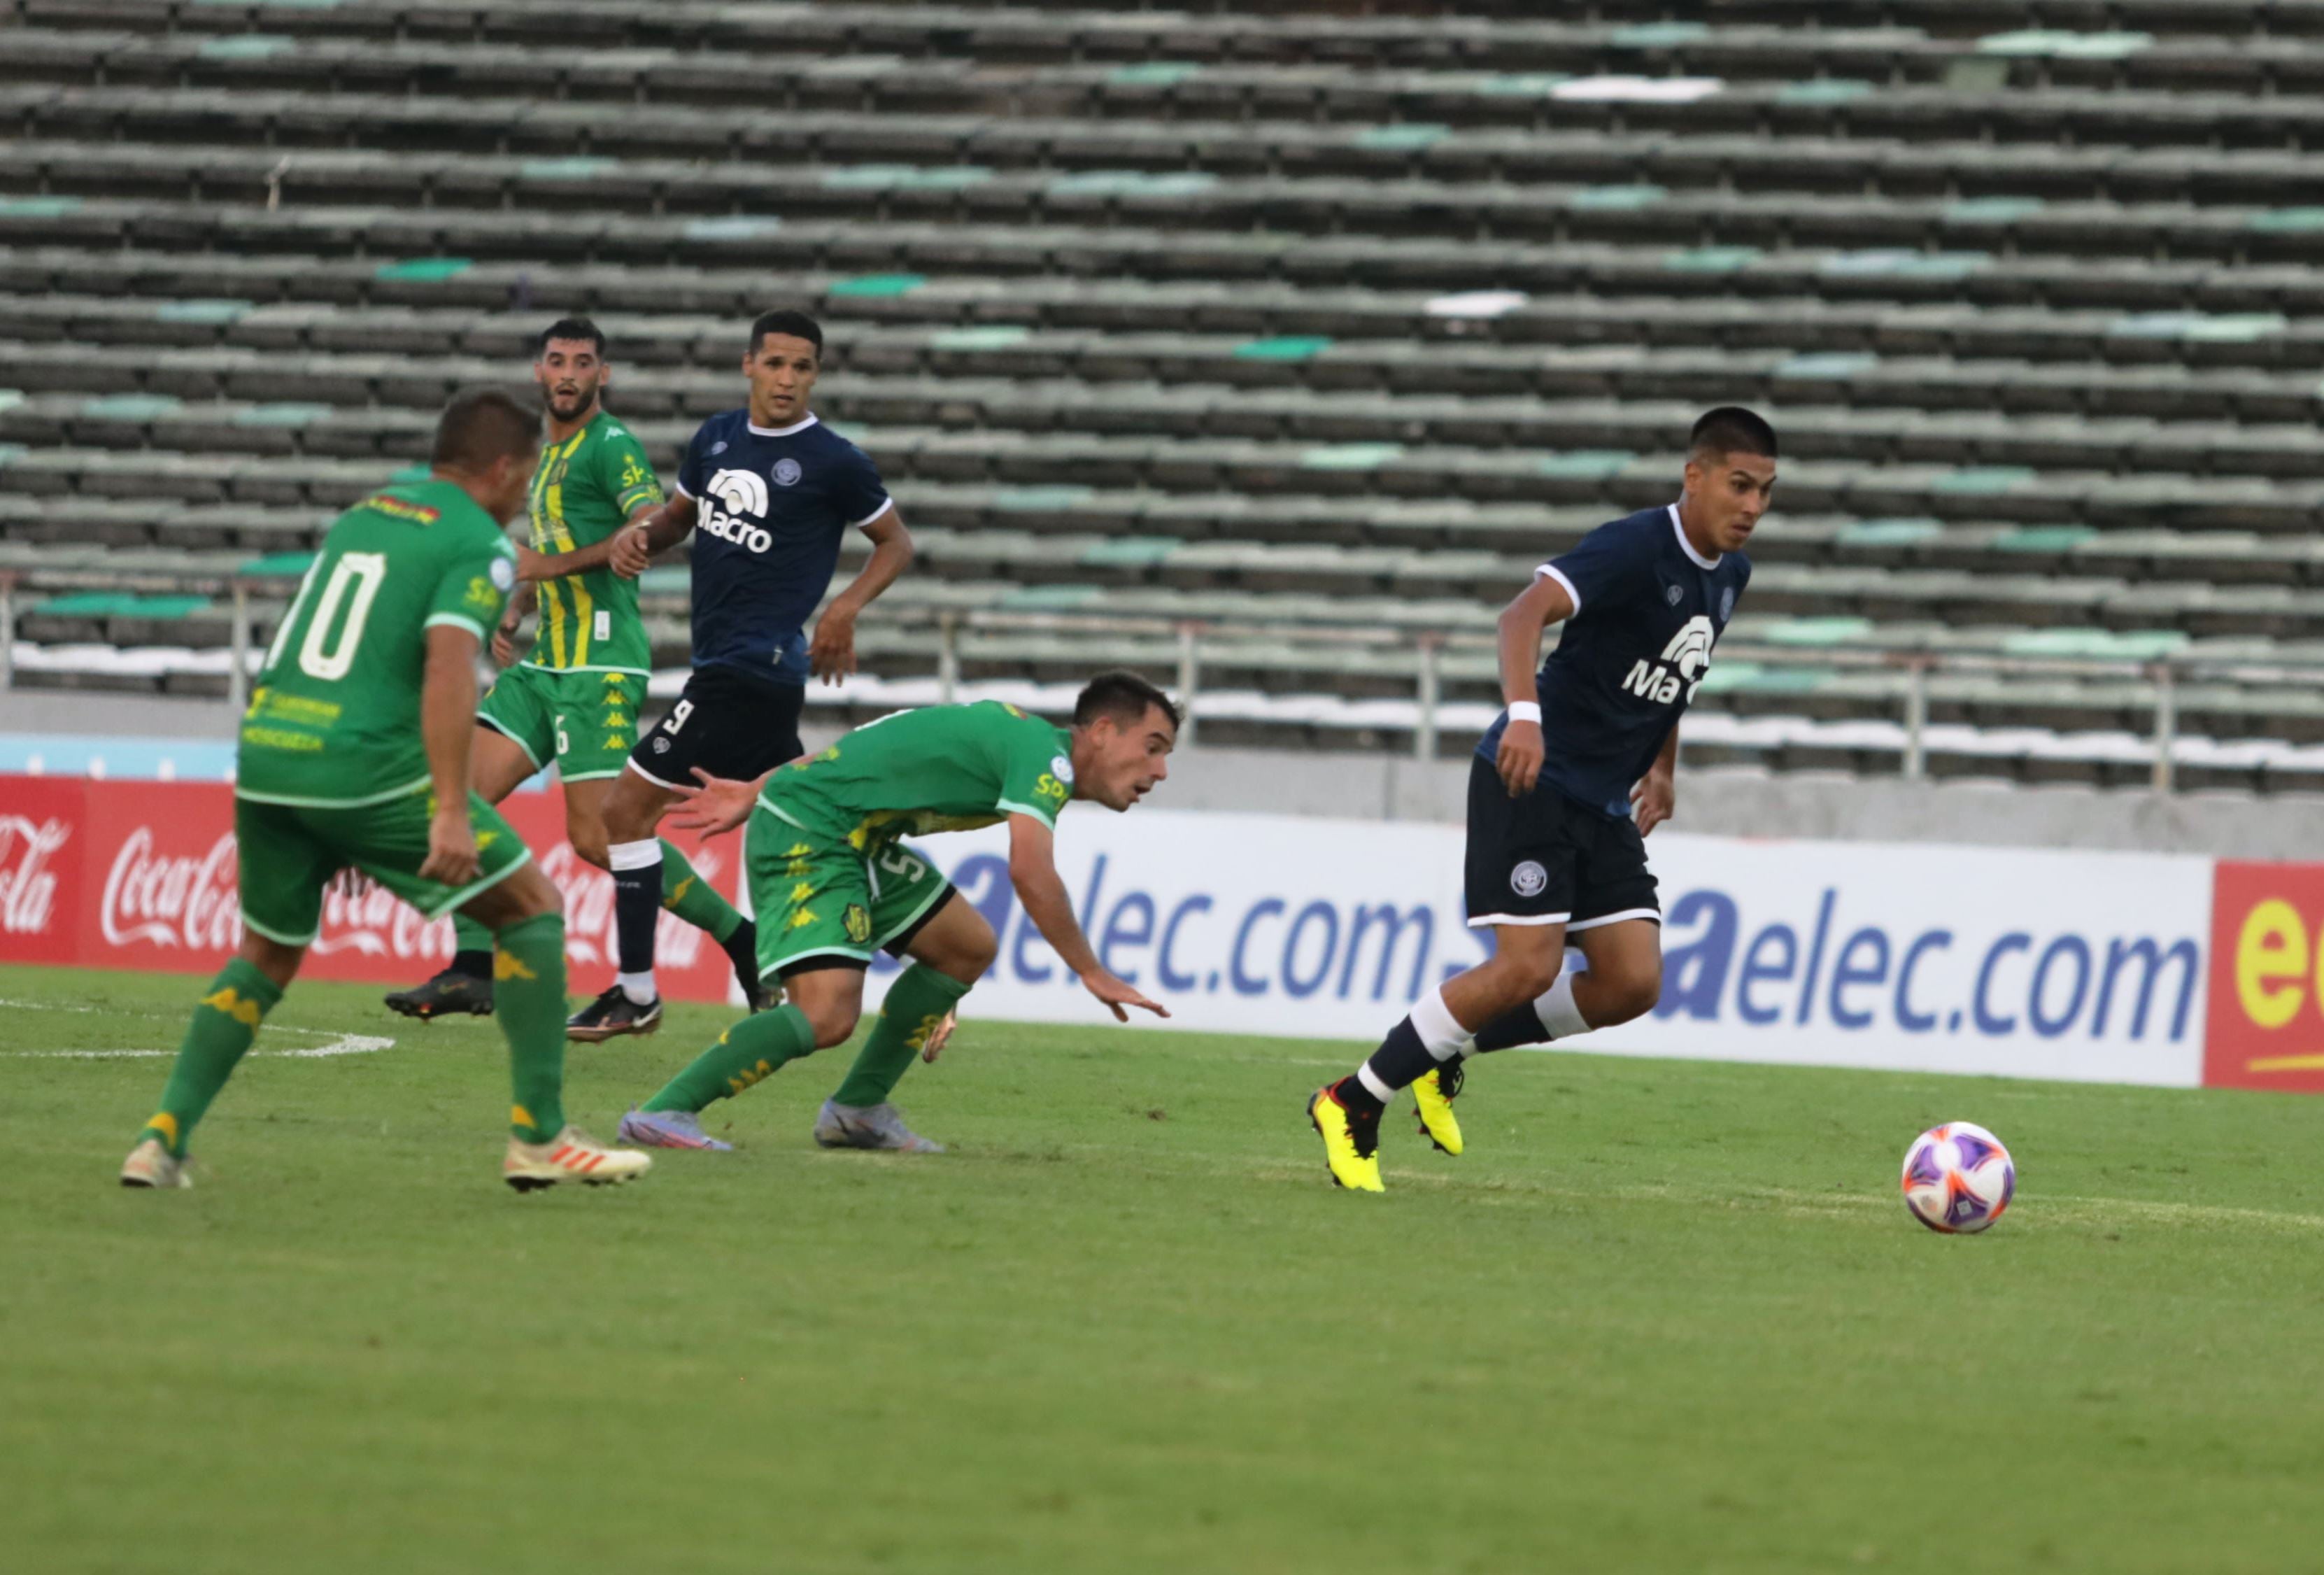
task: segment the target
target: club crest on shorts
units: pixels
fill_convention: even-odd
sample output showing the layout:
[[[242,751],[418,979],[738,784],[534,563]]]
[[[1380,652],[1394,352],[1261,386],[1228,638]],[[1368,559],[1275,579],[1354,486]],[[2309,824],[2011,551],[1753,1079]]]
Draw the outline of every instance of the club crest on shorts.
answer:
[[[1545,867],[1539,861],[1528,860],[1518,864],[1511,870],[1510,886],[1519,897],[1528,898],[1537,896],[1547,885],[1547,875]]]
[[[670,746],[670,741],[668,737],[657,734],[652,741],[653,751],[657,755],[666,753]]]
[[[868,942],[871,935],[872,924],[868,913],[860,904],[848,903],[844,910],[843,922],[844,932],[851,943],[861,945]]]
[[[801,467],[796,459],[786,457],[778,461],[771,469],[771,478],[777,485],[787,487],[796,484],[801,477],[802,472]]]

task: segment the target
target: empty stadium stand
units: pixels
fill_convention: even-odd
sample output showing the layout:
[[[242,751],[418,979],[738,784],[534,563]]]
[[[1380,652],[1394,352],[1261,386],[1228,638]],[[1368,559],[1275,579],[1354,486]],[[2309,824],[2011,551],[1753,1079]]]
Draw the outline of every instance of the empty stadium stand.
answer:
[[[522,376],[531,333],[560,312],[588,312],[613,336],[615,404],[668,467],[701,417],[738,401],[741,329],[769,304],[804,304],[833,339],[817,408],[881,462],[924,552],[861,636],[870,673],[832,703],[857,714],[964,692],[1054,705],[1092,666],[1126,660],[1195,685],[1199,735],[1222,741],[1456,751],[1492,716],[1491,614],[1539,563],[1605,519],[1672,497],[1686,424],[1704,405],[1748,401],[1775,417],[1786,450],[1751,590],[1685,729],[1690,760],[2113,783],[2324,789],[2324,0],[1868,0],[1459,6],[1267,0],[1140,5],[540,0],[0,0],[0,590],[15,683],[220,695],[333,511],[414,461],[449,390]],[[658,664],[686,662],[683,567],[649,576]]]

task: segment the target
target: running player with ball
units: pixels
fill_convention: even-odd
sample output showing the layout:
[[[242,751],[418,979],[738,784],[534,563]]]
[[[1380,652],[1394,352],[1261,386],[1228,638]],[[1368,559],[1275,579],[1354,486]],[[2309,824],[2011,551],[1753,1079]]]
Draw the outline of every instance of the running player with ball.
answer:
[[[1413,1088],[1421,1131],[1448,1155],[1463,1144],[1452,1107],[1468,1055],[1574,1037],[1637,1018],[1656,1004],[1661,981],[1660,909],[1642,838],[1673,814],[1679,719],[1702,679],[1751,572],[1740,550],[1768,505],[1775,478],[1776,435],[1759,415],[1727,406],[1704,414],[1692,430],[1680,500],[1597,528],[1567,554],[1537,568],[1533,584],[1501,613],[1499,659],[1508,710],[1479,744],[1469,787],[1465,885],[1470,926],[1493,930],[1495,955],[1424,996],[1357,1072],[1315,1092],[1307,1108],[1337,1185],[1380,1192],[1379,1120],[1397,1090]],[[1535,673],[1543,630],[1565,622],[1559,646]],[[1562,969],[1568,935],[1588,961],[1586,972]]]

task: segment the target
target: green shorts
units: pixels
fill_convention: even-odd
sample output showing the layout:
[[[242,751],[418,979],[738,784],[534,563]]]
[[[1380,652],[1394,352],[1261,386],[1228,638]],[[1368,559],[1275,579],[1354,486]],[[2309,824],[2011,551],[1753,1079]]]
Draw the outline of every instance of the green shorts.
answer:
[[[341,868],[354,866],[434,920],[512,874],[530,859],[530,851],[497,811],[472,792],[469,804],[479,858],[479,875],[466,886],[454,888],[416,873],[428,856],[433,791],[424,783],[404,797],[354,807],[296,806],[235,798],[235,819],[241,912],[247,927],[284,945],[311,944],[319,931],[323,889]]]
[[[841,840],[823,838],[782,820],[761,805],[750,820],[747,871],[754,910],[761,978],[776,976],[816,958],[867,966],[877,952],[905,939],[935,911],[952,887],[926,856],[899,842],[874,847],[868,856]]]
[[[480,704],[477,721],[514,741],[538,769],[556,761],[563,782],[610,778],[620,773],[638,738],[637,711],[646,699],[646,678],[641,675],[603,670],[561,671],[521,665],[504,670]]]

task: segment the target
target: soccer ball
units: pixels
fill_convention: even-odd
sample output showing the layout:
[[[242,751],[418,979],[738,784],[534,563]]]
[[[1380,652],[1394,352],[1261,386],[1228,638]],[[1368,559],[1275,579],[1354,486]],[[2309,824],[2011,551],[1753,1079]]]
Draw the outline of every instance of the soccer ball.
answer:
[[[1919,1222],[1941,1233],[1973,1233],[1984,1230],[2002,1215],[2014,1196],[2015,1176],[2014,1160],[1998,1138],[1987,1129],[1968,1122],[1951,1122],[1933,1128],[1918,1137],[1908,1149],[1903,1166],[1902,1191],[1906,1208]]]

